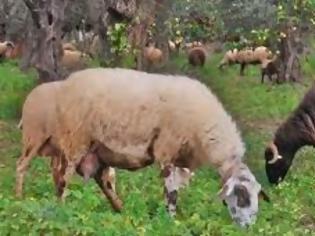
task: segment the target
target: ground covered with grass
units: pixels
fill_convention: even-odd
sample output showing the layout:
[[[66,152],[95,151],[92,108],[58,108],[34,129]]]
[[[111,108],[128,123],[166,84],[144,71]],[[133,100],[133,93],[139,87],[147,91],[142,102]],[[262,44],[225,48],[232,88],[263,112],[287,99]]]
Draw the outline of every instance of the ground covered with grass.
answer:
[[[31,74],[22,74],[13,63],[0,65],[0,231],[0,235],[152,235],[289,235],[315,235],[315,168],[312,148],[305,148],[299,152],[285,181],[276,188],[268,185],[265,174],[263,154],[265,146],[271,138],[276,128],[296,106],[305,92],[309,88],[315,74],[315,59],[311,59],[304,67],[306,77],[303,84],[272,86],[269,82],[261,86],[258,69],[249,67],[244,78],[238,77],[238,66],[228,68],[225,72],[221,72],[216,68],[219,58],[219,54],[210,57],[205,67],[199,70],[189,67],[183,57],[174,58],[170,64],[173,70],[193,75],[209,86],[236,120],[242,132],[247,149],[246,161],[272,200],[271,204],[261,202],[257,223],[246,230],[240,228],[233,224],[226,209],[216,195],[219,189],[219,179],[214,170],[205,168],[198,171],[192,180],[191,185],[179,193],[178,214],[174,220],[167,215],[164,205],[162,181],[159,177],[159,171],[154,166],[135,172],[118,170],[117,179],[117,189],[124,202],[124,209],[122,213],[114,213],[93,181],[86,183],[77,176],[70,185],[71,190],[65,204],[58,203],[54,195],[54,190],[48,160],[44,158],[38,158],[33,162],[26,179],[24,199],[18,200],[14,197],[15,163],[20,153],[21,143],[21,135],[16,126],[23,100],[34,84]]]

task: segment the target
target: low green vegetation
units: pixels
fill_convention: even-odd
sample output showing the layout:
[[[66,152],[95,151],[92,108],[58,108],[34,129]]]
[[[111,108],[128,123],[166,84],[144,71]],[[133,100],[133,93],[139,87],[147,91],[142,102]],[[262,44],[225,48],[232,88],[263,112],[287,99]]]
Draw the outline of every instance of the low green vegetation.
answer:
[[[0,235],[153,235],[264,235],[315,235],[315,168],[312,148],[305,148],[299,152],[285,182],[276,187],[268,185],[265,174],[263,154],[265,146],[278,126],[296,106],[312,82],[315,71],[315,58],[310,58],[303,66],[306,76],[303,84],[289,84],[273,86],[268,82],[260,85],[260,74],[256,67],[247,68],[245,78],[238,77],[238,66],[230,67],[221,72],[216,67],[221,55],[212,55],[203,69],[190,68],[183,57],[175,58],[170,64],[172,72],[180,71],[198,78],[212,89],[235,119],[241,129],[247,149],[246,161],[270,196],[272,203],[261,202],[257,223],[246,230],[240,228],[233,224],[226,209],[216,195],[219,189],[219,179],[215,171],[204,168],[197,172],[189,186],[179,193],[178,216],[172,220],[165,211],[162,180],[156,167],[151,167],[135,172],[118,170],[117,179],[117,189],[124,202],[124,209],[122,213],[115,213],[92,180],[86,184],[77,176],[71,183],[69,195],[65,204],[59,203],[54,196],[54,189],[49,167],[49,159],[38,158],[33,162],[26,179],[25,196],[21,201],[14,198],[15,163],[21,149],[20,132],[16,127],[16,120],[18,120],[22,101],[34,83],[32,76],[20,73],[17,67],[10,64],[0,65],[0,190]]]

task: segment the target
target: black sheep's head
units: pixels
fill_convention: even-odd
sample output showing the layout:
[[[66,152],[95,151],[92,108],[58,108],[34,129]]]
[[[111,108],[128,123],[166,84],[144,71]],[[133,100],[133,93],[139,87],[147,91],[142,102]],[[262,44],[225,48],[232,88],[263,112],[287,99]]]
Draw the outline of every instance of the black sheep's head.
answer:
[[[285,177],[291,165],[291,162],[292,158],[288,155],[284,153],[279,153],[278,148],[272,141],[271,145],[270,143],[265,150],[265,166],[266,172],[269,182],[273,184],[277,184],[282,181]]]

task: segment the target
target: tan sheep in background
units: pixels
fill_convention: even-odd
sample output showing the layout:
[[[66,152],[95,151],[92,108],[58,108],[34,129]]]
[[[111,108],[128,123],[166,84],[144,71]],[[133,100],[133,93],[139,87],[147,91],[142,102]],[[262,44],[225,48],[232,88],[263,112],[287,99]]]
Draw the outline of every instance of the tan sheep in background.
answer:
[[[245,49],[239,50],[235,49],[227,51],[225,54],[218,67],[221,69],[226,65],[239,64],[241,65],[240,70],[240,75],[244,75],[244,70],[246,66],[246,65],[251,64],[255,65],[258,64],[262,65],[263,64],[272,57],[272,52],[267,48],[263,46],[260,46],[254,49]]]
[[[153,65],[157,65],[161,63],[162,61],[163,54],[161,50],[157,48],[152,44],[150,44],[144,48],[144,52],[143,53],[145,58],[149,64],[149,66]]]
[[[22,196],[24,179],[27,170],[31,160],[37,155],[47,156],[51,158],[51,166],[57,194],[60,197],[62,193],[64,183],[63,176],[67,163],[61,151],[57,147],[55,139],[56,121],[56,95],[64,81],[59,81],[42,84],[33,89],[27,97],[23,106],[22,117],[18,127],[22,128],[23,138],[23,148],[21,157],[17,160],[16,175],[16,194],[18,197]],[[95,179],[96,182],[110,201],[114,209],[121,210],[122,203],[115,192],[115,172],[112,168],[104,166],[92,147],[82,160],[77,168],[77,172],[87,180],[91,177]]]
[[[65,50],[64,49],[63,54],[61,61],[61,66],[65,68],[70,71],[73,71],[83,69],[87,67],[88,59],[89,59],[88,55],[80,51],[76,50]]]
[[[68,42],[69,43],[63,43],[62,46],[63,50],[73,51],[77,51],[77,50],[76,46],[72,43]]]
[[[164,179],[165,192],[169,213],[174,216],[176,209],[176,199],[182,176],[176,174],[176,167],[186,168],[191,172],[204,165],[214,167],[220,175],[223,185],[219,195],[227,204],[232,217],[239,225],[244,226],[254,223],[258,209],[258,195],[263,194],[260,185],[242,159],[245,152],[245,148],[238,130],[235,124],[216,97],[207,87],[195,80],[180,76],[153,74],[120,68],[108,69],[95,68],[77,72],[70,75],[58,93],[58,116],[57,137],[58,145],[65,154],[68,164],[64,177],[67,185],[79,162],[89,149],[91,142],[98,142],[99,151],[111,154],[103,155],[107,165],[119,168],[135,170],[156,163],[162,168],[162,175]]]

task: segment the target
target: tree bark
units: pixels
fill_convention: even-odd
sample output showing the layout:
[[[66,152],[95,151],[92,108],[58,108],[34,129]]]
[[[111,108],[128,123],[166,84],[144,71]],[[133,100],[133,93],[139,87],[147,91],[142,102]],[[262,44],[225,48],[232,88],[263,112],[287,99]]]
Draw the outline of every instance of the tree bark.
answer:
[[[30,68],[31,66],[35,67],[38,73],[40,83],[41,82],[45,82],[58,80],[62,79],[63,75],[60,66],[60,61],[63,51],[61,45],[62,28],[64,20],[64,10],[68,1],[64,0],[38,0],[34,1],[28,0],[24,0],[25,3],[31,14],[32,23],[27,34],[25,52],[23,55],[21,68],[24,70]]]
[[[280,81],[285,82],[302,82],[302,77],[301,70],[300,59],[298,51],[299,46],[298,42],[298,38],[300,38],[299,30],[295,27],[294,27],[287,23],[282,31],[285,35],[280,40],[280,71],[279,75],[280,77]]]
[[[165,24],[165,23],[169,17],[170,10],[172,5],[172,1],[166,0],[156,0],[156,5],[155,9],[156,13],[156,25],[158,34],[156,36],[156,40],[154,41],[158,42],[158,48],[162,49],[163,55],[163,63],[165,63],[169,58],[169,57],[168,37],[169,33],[168,29]]]

